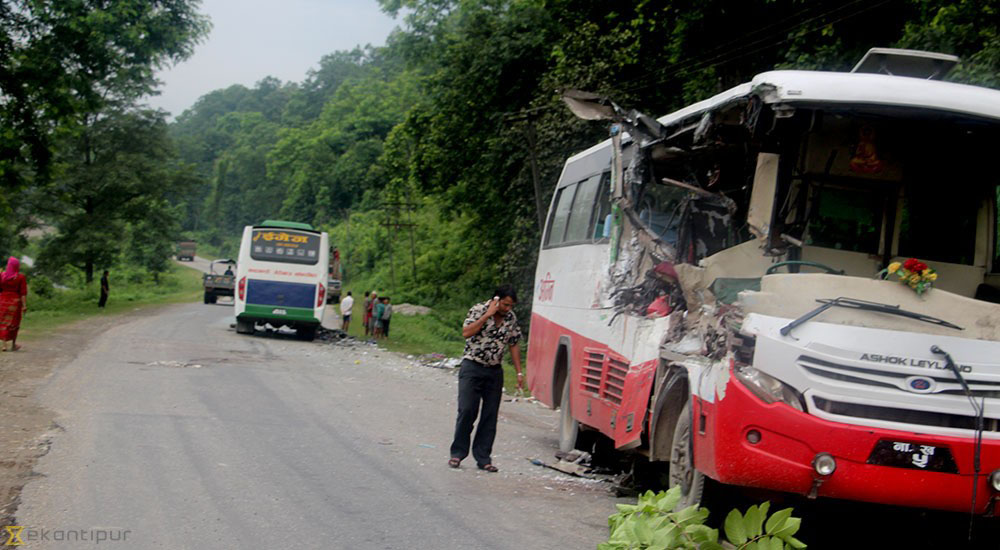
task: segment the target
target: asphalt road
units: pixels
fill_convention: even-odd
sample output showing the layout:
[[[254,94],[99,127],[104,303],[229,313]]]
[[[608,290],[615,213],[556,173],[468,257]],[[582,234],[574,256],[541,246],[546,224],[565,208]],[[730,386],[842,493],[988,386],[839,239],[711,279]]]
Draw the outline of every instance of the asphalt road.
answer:
[[[230,307],[194,304],[173,306],[107,330],[69,364],[57,370],[38,395],[42,405],[55,410],[60,429],[52,434],[50,451],[36,465],[37,478],[25,486],[17,518],[37,535],[76,530],[127,538],[125,542],[102,542],[101,548],[426,548],[539,549],[592,548],[607,536],[606,519],[615,506],[604,485],[576,480],[526,462],[525,457],[551,458],[557,443],[557,414],[531,402],[505,402],[502,407],[495,458],[500,474],[478,472],[471,460],[455,471],[446,466],[455,408],[456,380],[454,373],[416,365],[408,359],[370,347],[301,342],[278,335],[242,336],[232,331]],[[27,541],[29,548],[82,548],[93,542]]]

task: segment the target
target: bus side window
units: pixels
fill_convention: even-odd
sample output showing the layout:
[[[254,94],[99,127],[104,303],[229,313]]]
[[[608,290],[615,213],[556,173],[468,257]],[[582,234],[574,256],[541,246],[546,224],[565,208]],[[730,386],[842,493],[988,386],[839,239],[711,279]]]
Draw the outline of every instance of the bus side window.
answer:
[[[586,242],[590,240],[592,220],[596,197],[600,187],[601,175],[597,174],[577,184],[577,190],[570,213],[566,234],[565,242]]]
[[[610,221],[611,206],[610,197],[610,172],[605,172],[601,178],[601,183],[597,198],[597,207],[594,211],[594,218],[592,222],[594,229],[592,235],[594,240],[599,240],[609,236],[610,229],[609,225]]]
[[[551,246],[561,244],[564,240],[568,220],[577,184],[573,184],[558,190],[554,201],[552,217],[549,223],[549,230],[545,241],[546,246]]]

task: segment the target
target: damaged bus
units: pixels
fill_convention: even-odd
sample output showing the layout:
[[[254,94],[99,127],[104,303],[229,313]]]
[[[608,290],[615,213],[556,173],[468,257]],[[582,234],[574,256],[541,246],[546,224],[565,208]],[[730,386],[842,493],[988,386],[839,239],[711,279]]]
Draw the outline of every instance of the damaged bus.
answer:
[[[567,159],[552,199],[537,266],[527,361],[529,386],[539,401],[561,409],[560,448],[570,451],[585,432],[606,437],[616,449],[637,451],[668,471],[670,485],[682,487],[682,507],[700,502],[707,483],[923,508],[994,514],[1000,503],[1000,268],[997,216],[1000,177],[992,164],[1000,141],[1000,91],[938,80],[958,58],[923,52],[873,49],[852,72],[776,71],[759,74],[752,81],[656,120],[585,92],[567,93],[565,100],[579,117],[612,120],[610,139]]]

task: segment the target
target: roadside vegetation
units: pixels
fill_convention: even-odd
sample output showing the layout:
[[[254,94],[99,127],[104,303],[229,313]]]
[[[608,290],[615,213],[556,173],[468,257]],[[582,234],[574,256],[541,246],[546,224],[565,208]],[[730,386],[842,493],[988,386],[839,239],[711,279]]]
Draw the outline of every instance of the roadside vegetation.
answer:
[[[33,276],[30,270],[26,270],[29,282],[28,310],[22,322],[22,337],[28,339],[42,338],[49,331],[59,326],[90,317],[126,312],[139,307],[161,304],[187,302],[200,299],[202,291],[201,274],[194,269],[173,265],[155,281],[146,270],[125,267],[111,273],[111,289],[109,301],[103,310],[97,307],[100,286],[96,283],[85,284],[83,274],[78,274],[70,287],[56,287],[45,275]]]

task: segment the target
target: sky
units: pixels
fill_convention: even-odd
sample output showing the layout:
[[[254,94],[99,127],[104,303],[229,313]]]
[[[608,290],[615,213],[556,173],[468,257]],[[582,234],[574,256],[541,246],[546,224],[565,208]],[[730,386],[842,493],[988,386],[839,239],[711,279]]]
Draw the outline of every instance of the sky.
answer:
[[[194,104],[199,97],[211,91],[237,84],[251,86],[266,76],[273,76],[283,81],[301,82],[310,68],[317,68],[321,56],[339,50],[349,50],[358,45],[384,45],[387,37],[398,22],[380,11],[376,0],[203,0],[199,11],[210,17],[212,24],[210,35],[197,46],[193,55],[185,61],[159,73],[161,95],[148,98],[148,104],[165,110],[176,116]]]

